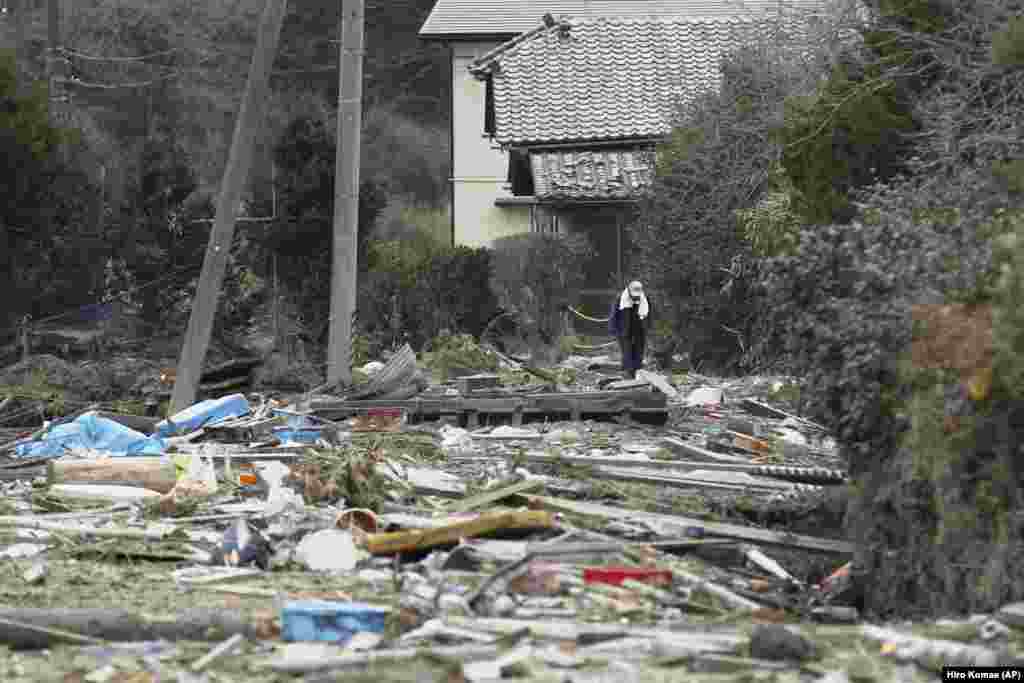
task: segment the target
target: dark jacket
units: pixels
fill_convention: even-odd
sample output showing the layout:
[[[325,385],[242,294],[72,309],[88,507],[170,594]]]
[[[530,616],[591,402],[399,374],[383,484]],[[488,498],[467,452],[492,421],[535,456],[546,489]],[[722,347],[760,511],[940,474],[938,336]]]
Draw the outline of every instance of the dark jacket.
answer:
[[[636,306],[625,309],[619,309],[620,298],[616,297],[612,305],[609,317],[609,333],[614,337],[645,338],[650,325],[654,308],[648,295],[648,315],[643,321],[639,319]]]

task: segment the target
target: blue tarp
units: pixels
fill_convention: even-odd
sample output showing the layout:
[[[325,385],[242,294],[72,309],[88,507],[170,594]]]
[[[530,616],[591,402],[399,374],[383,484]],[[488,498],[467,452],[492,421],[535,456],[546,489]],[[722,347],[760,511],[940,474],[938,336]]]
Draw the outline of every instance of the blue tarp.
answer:
[[[156,435],[160,437],[166,437],[194,431],[205,425],[214,424],[220,421],[245,415],[250,412],[250,406],[244,394],[235,394],[221,398],[203,401],[188,408],[159,423],[156,428]]]
[[[100,416],[94,411],[82,415],[73,421],[53,427],[41,439],[18,445],[15,450],[17,457],[58,457],[64,455],[72,448],[89,448],[113,456],[140,455],[161,455],[164,451],[164,444],[161,439],[147,436],[112,420]]]
[[[314,600],[285,603],[281,610],[282,638],[290,642],[307,642],[312,641],[331,642],[343,644],[348,642],[356,632],[382,633],[385,629],[386,611],[379,607],[358,603],[348,603]]]

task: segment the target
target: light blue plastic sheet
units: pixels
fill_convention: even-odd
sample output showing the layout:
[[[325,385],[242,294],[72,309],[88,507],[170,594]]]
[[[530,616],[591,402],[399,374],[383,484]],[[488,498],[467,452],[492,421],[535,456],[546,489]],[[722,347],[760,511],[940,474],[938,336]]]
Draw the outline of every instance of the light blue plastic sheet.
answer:
[[[243,416],[250,412],[250,406],[244,394],[235,394],[225,397],[203,401],[188,408],[159,423],[156,428],[156,436],[165,437],[191,432],[199,429],[205,425],[210,425],[228,419]]]
[[[161,439],[144,435],[117,422],[100,416],[95,412],[87,412],[71,422],[58,425],[52,428],[38,440],[18,445],[15,450],[17,457],[57,457],[67,454],[71,448],[88,448],[113,456],[148,455],[162,455],[166,446]]]
[[[297,642],[321,641],[343,644],[348,642],[356,632],[382,633],[385,629],[385,620],[387,612],[382,608],[359,603],[347,603],[313,600],[286,603],[281,609],[282,638],[286,641]]]

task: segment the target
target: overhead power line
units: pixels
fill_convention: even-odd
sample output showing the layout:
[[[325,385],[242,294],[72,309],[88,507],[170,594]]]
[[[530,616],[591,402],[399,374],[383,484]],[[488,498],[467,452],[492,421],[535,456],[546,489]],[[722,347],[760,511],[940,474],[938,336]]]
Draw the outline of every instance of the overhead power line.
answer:
[[[180,47],[144,55],[136,56],[120,57],[91,55],[64,47],[59,47],[58,51],[66,55],[69,55],[81,59],[93,61],[122,62],[139,62],[184,51],[187,49]]]

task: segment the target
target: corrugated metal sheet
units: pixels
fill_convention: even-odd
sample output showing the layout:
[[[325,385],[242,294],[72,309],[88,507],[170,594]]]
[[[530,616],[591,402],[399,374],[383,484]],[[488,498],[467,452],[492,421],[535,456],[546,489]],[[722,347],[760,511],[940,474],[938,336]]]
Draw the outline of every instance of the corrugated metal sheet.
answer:
[[[650,185],[653,177],[650,152],[636,148],[617,149],[540,151],[529,153],[534,181],[535,195],[538,199],[623,199],[639,197]]]
[[[569,19],[567,31],[558,26],[537,32],[482,59],[472,68],[490,73],[494,88],[495,138],[501,145],[656,137],[669,133],[679,102],[719,86],[721,57],[749,42],[756,33],[766,27],[764,22],[735,19]]]
[[[582,18],[613,17],[634,18],[676,16],[691,17],[717,17],[744,16],[777,10],[780,5],[779,0],[439,0],[418,33],[422,38],[447,38],[515,35],[536,28],[546,12],[556,17],[569,16]],[[810,0],[797,0],[796,4],[818,5]]]

